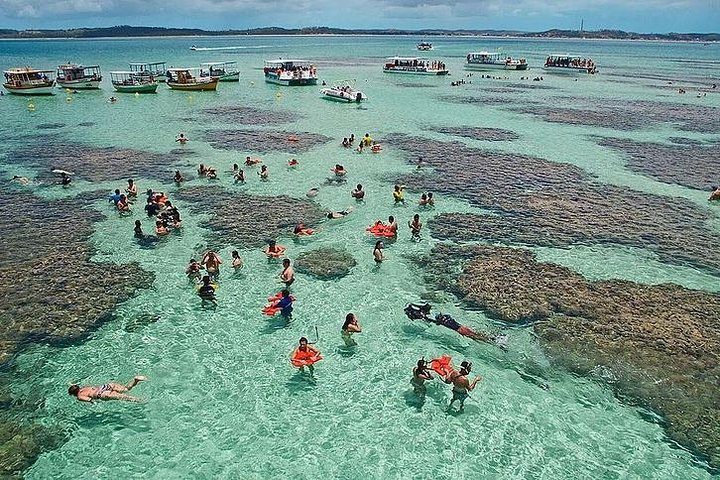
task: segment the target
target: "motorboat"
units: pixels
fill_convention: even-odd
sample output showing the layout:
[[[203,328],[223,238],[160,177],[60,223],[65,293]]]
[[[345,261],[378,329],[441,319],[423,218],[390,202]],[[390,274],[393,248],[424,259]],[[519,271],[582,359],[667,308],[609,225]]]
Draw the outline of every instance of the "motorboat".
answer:
[[[443,62],[435,60],[431,60],[423,58],[413,57],[403,57],[395,56],[387,59],[383,67],[383,71],[387,73],[421,74],[424,75],[447,75],[449,72]]]
[[[421,51],[428,51],[433,49],[432,43],[426,42],[421,42],[417,44],[417,49]]]
[[[547,57],[543,69],[549,72],[569,74],[594,74],[598,71],[596,66],[592,59],[575,55],[563,54],[552,54]]]
[[[114,71],[110,73],[112,86],[116,91],[126,93],[156,93],[158,86],[158,82],[147,77],[140,76],[133,72],[129,71]]]
[[[323,98],[334,101],[349,103],[355,102],[358,103],[367,100],[367,96],[362,92],[353,88],[349,85],[345,84],[341,84],[335,86],[324,88],[320,91]]]
[[[479,52],[471,52],[467,54],[465,68],[472,70],[500,69],[509,70],[527,70],[528,66],[527,61],[523,58],[515,59],[502,52],[488,52],[483,51]]]
[[[167,84],[171,89],[189,91],[213,91],[217,89],[219,79],[216,77],[200,77],[200,68],[172,68],[167,70]]]
[[[100,67],[96,65],[90,66],[85,66],[73,64],[67,64],[63,65],[58,65],[57,72],[56,82],[59,87],[71,89],[99,89],[102,78]]]
[[[298,60],[278,59],[276,60],[268,60],[265,62],[264,73],[266,82],[287,86],[295,86],[316,85],[318,80],[316,67],[308,61],[304,60]]]
[[[200,76],[203,77],[208,76],[212,78],[218,78],[219,81],[239,81],[239,77],[240,73],[237,67],[237,62],[233,61],[229,61],[225,62],[207,62],[201,64],[201,72]]]
[[[54,94],[53,89],[55,85],[55,71],[51,70],[39,70],[28,67],[22,67],[20,68],[13,68],[4,72],[5,80],[3,87],[11,93],[21,95],[50,95]]]

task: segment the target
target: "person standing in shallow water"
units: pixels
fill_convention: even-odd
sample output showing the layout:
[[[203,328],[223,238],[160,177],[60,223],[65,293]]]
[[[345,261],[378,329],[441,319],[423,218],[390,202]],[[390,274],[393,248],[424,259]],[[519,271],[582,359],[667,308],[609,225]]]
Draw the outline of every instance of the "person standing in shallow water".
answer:
[[[286,258],[283,261],[283,269],[279,276],[281,281],[285,284],[286,287],[290,287],[294,283],[295,279],[294,273],[294,269],[292,268],[290,260]]]
[[[373,251],[373,254],[374,260],[378,266],[385,260],[385,257],[383,251],[383,246],[384,248],[383,242],[379,240],[380,241],[377,241]]]
[[[357,344],[352,337],[353,334],[362,332],[362,329],[357,319],[356,315],[352,313],[348,313],[341,329],[341,336],[347,347],[357,346]]]
[[[413,386],[414,392],[418,397],[424,397],[426,393],[426,388],[425,381],[432,380],[433,378],[432,372],[427,368],[427,362],[421,358],[413,369],[413,376],[411,380],[411,385]]]
[[[453,404],[458,399],[460,403],[459,411],[462,412],[464,409],[464,402],[469,396],[469,392],[473,390],[478,382],[482,379],[479,375],[470,383],[467,377],[471,371],[472,364],[466,361],[462,361],[460,371],[452,371],[445,377],[444,382],[447,384],[452,384],[453,386],[452,390],[453,396],[448,408],[451,408]]]

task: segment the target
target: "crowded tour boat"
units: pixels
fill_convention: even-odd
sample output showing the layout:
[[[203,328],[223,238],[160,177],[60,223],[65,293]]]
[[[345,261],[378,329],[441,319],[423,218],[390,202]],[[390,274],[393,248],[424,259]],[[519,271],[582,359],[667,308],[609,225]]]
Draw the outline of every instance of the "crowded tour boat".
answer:
[[[99,89],[102,78],[100,67],[96,65],[92,66],[85,66],[73,64],[67,64],[63,65],[58,65],[56,81],[59,87],[71,89]]]
[[[321,93],[324,98],[330,100],[349,103],[354,102],[358,103],[367,100],[367,96],[362,92],[354,89],[350,86],[346,84],[343,84],[321,89]]]
[[[158,82],[150,77],[145,77],[139,76],[133,72],[129,71],[114,71],[110,73],[112,86],[116,91],[126,93],[156,93],[158,86]]]
[[[524,58],[516,59],[506,55],[502,52],[482,52],[472,52],[467,54],[465,68],[473,70],[499,69],[510,70],[526,70],[529,66]]]
[[[167,84],[171,89],[189,91],[213,91],[217,89],[219,77],[200,77],[200,68],[172,68],[167,70]]]
[[[52,70],[38,70],[28,67],[14,68],[4,71],[5,81],[3,87],[11,93],[21,95],[52,95],[55,84],[54,76],[55,72]]]
[[[434,75],[447,75],[449,72],[443,62],[415,57],[401,57],[397,56],[388,58],[382,70],[387,73],[402,73],[411,74]]]
[[[563,54],[553,54],[548,56],[543,67],[543,69],[550,72],[575,74],[575,73],[584,74],[593,74],[597,73],[597,68],[592,59],[579,57],[581,56]]]
[[[432,43],[426,42],[421,42],[417,44],[417,49],[421,51],[428,51],[433,49]]]
[[[201,64],[201,77],[205,77],[218,78],[219,81],[239,81],[239,77],[240,73],[237,67],[237,62],[233,61],[227,61],[225,62],[207,62]]]
[[[164,82],[167,77],[167,73],[166,62],[153,62],[149,63],[129,63],[129,70],[135,75],[151,82]]]
[[[316,85],[318,80],[315,66],[309,62],[304,60],[294,60],[278,59],[276,60],[269,60],[265,62],[264,73],[266,82],[287,86],[293,86]]]

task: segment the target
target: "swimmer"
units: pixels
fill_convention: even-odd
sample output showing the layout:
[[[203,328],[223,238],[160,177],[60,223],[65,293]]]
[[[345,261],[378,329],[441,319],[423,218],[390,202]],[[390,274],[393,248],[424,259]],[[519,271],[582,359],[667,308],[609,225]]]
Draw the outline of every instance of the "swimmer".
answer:
[[[195,280],[200,279],[201,275],[202,266],[195,258],[191,258],[189,263],[185,270],[186,274],[189,279],[193,279]]]
[[[234,179],[235,183],[245,183],[245,175],[243,170],[241,169],[234,174]]]
[[[199,176],[206,176],[208,171],[207,167],[203,164],[201,163],[198,168],[197,171]]]
[[[294,269],[292,268],[290,260],[286,258],[283,261],[283,269],[279,276],[280,280],[288,287],[289,287],[293,284],[295,280]]]
[[[118,211],[123,212],[129,212],[130,210],[128,200],[125,194],[121,194],[119,200],[116,204]]]
[[[261,180],[266,182],[269,178],[269,173],[268,169],[266,165],[262,165],[261,168],[260,172],[258,172],[258,176],[259,175]]]
[[[301,337],[299,340],[299,344],[296,348],[291,355],[291,359],[298,359],[303,360],[309,358],[316,357],[320,355],[320,351],[316,348],[308,343],[307,337]],[[311,363],[308,368],[311,374],[314,372],[314,367]],[[304,366],[300,366],[300,372],[304,371]]]
[[[351,196],[357,200],[355,201],[361,201],[364,199],[365,193],[361,184],[358,184],[355,189],[351,192]]]
[[[427,206],[434,206],[434,201],[433,194],[432,192],[428,192],[427,195]]]
[[[156,222],[155,231],[156,235],[161,236],[169,234],[169,231],[166,225],[161,220],[157,220]]]
[[[206,275],[202,277],[202,284],[198,290],[198,294],[201,298],[203,304],[210,302],[216,305],[215,288],[210,282],[211,281],[210,276]]]
[[[356,150],[357,153],[363,153],[364,143],[361,141],[358,146]]]
[[[146,212],[148,217],[152,217],[156,216],[159,211],[161,207],[160,206],[157,202],[155,202],[153,198],[149,198],[148,197],[146,207],[145,205],[144,209]]]
[[[353,208],[349,207],[341,211],[335,212],[329,211],[326,216],[329,219],[338,219],[343,218],[353,211],[352,210],[352,209]]]
[[[292,159],[288,161],[288,167],[293,168],[299,166],[299,164],[298,160],[294,159]]]
[[[134,233],[134,237],[140,239],[144,239],[145,235],[142,229],[141,221],[139,220],[135,220]]]
[[[426,394],[426,387],[425,382],[433,379],[432,371],[428,367],[427,363],[424,358],[419,360],[413,370],[413,376],[410,383],[413,387],[414,391],[417,396],[422,397]]]
[[[14,175],[12,180],[23,185],[27,185],[31,182],[30,181],[27,177],[22,176]]]
[[[430,316],[431,305],[427,304],[414,304],[410,303],[405,307],[404,311],[407,317],[411,320],[421,320],[448,328],[466,337],[478,342],[491,343],[499,343],[500,338],[491,336],[480,332],[477,332],[468,327],[462,325],[449,315],[445,314],[437,314],[434,318]]]
[[[215,168],[213,167],[208,167],[206,173],[206,177],[209,179],[213,180],[217,179],[217,172]]]
[[[190,140],[186,137],[185,137],[183,133],[180,133],[176,138],[176,140],[174,141],[181,143],[179,144],[184,145]]]
[[[110,195],[109,200],[109,202],[111,202],[117,205],[121,198],[121,194],[119,189],[115,189],[114,193]]]
[[[109,99],[110,103],[115,103],[117,102],[117,98],[113,96],[112,95]]]
[[[351,147],[355,140],[355,136],[352,132],[348,140],[349,145],[350,145]]]
[[[319,193],[319,188],[311,188],[306,194],[307,197],[312,198],[318,195]]]
[[[408,221],[408,226],[411,230],[412,238],[420,241],[420,235],[422,224],[420,221],[419,214],[415,214],[412,221]]]
[[[126,193],[129,199],[133,199],[137,197],[137,187],[132,178],[128,179],[128,185],[126,189]]]
[[[366,133],[361,141],[361,143],[365,146],[371,146],[373,142],[373,140],[370,136],[369,133]]]
[[[272,306],[280,309],[280,314],[286,319],[292,319],[293,303],[293,298],[290,294],[289,290],[283,289],[281,293],[281,298]]]
[[[235,176],[240,170],[239,166],[236,162],[233,166],[232,171]]]
[[[179,170],[176,170],[175,173],[174,177],[174,181],[177,185],[178,184],[182,183],[185,179],[182,175]]]
[[[424,206],[428,205],[427,194],[425,193],[423,193],[418,203],[420,206]]]
[[[222,261],[218,254],[211,250],[210,250],[205,253],[200,263],[204,266],[209,275],[216,278],[219,276],[219,269]]]
[[[398,226],[394,216],[392,216],[392,215],[388,217],[388,223],[386,227],[385,231],[391,233],[392,237],[397,236]]]
[[[248,166],[253,166],[261,163],[263,162],[259,159],[251,159],[251,157],[249,156],[247,156],[245,161],[245,165]]]
[[[126,385],[115,383],[109,383],[98,386],[81,386],[77,384],[71,385],[68,390],[68,394],[76,397],[79,401],[90,402],[94,400],[121,400],[140,403],[141,399],[125,394],[131,390],[139,383],[147,380],[147,376],[137,375]]]
[[[448,406],[449,409],[457,399],[460,401],[459,411],[462,412],[464,408],[464,402],[469,396],[469,392],[473,390],[482,377],[476,376],[474,380],[470,383],[467,377],[471,371],[472,363],[466,361],[462,361],[460,371],[451,371],[443,381],[447,384],[452,384],[453,397]]]
[[[71,185],[72,180],[69,174],[63,172],[61,175],[61,184],[63,187],[67,187]]]
[[[341,336],[346,346],[350,347],[358,345],[352,337],[353,333],[361,333],[362,329],[358,321],[356,316],[352,313],[348,313],[342,326],[341,331]]]
[[[341,177],[346,175],[347,174],[347,170],[342,165],[338,164],[336,164],[334,168],[331,169],[332,173],[333,171],[337,177]]]
[[[351,145],[347,137],[344,137],[342,143],[341,142],[342,147],[347,148],[351,146]]]
[[[307,227],[303,224],[301,223],[297,223],[299,224],[296,224],[293,230],[293,234],[296,235],[300,236],[307,235],[312,235],[315,231],[311,228]]]
[[[285,252],[286,248],[285,246],[277,244],[275,240],[270,240],[267,247],[263,250],[266,255],[271,257],[275,257],[275,258],[280,256]]]
[[[394,187],[393,196],[395,203],[395,204],[402,203],[404,204],[404,191],[405,187],[401,185],[395,185]]]
[[[378,240],[374,248],[373,253],[374,260],[378,266],[380,264],[385,260],[385,257],[383,251],[384,245],[382,241]]]
[[[371,148],[371,152],[374,153],[380,153],[382,150],[382,146],[379,144],[375,142],[373,142],[373,144]]]
[[[720,200],[720,186],[715,186],[717,187],[713,187],[713,190],[710,195],[708,199],[709,201],[713,201]]]
[[[237,271],[243,267],[243,262],[237,250],[235,250],[231,252],[232,258],[232,267]]]

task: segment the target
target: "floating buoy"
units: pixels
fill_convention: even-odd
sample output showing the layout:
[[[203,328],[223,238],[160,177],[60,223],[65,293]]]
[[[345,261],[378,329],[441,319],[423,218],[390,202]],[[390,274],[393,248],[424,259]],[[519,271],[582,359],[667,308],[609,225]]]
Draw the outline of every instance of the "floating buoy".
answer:
[[[35,106],[32,102],[29,102],[27,107],[30,112],[31,112],[35,111],[36,107]]]
[[[252,80],[250,83],[251,86],[254,86],[255,84],[254,80],[253,82]]]
[[[139,92],[135,92],[135,96],[139,96],[138,97],[140,96]]]
[[[68,94],[71,94],[72,92],[69,88],[65,88],[65,92]]]
[[[282,93],[281,92],[277,92],[275,96],[278,98],[282,97]]]
[[[67,96],[66,98],[66,102],[72,102],[73,98],[71,96]]]

